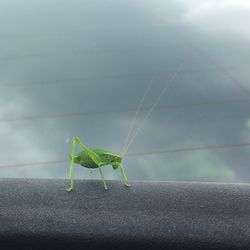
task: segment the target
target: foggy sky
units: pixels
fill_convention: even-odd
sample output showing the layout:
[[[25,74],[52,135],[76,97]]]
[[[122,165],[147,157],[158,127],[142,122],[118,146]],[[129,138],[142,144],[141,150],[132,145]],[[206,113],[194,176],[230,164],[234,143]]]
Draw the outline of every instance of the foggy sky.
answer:
[[[245,1],[200,1],[196,0],[184,1],[81,1],[23,1],[12,0],[0,2],[0,177],[68,178],[69,163],[38,165],[26,167],[3,167],[10,165],[59,160],[66,160],[71,149],[70,139],[77,134],[88,147],[103,147],[120,154],[135,111],[149,82],[154,76],[155,82],[144,104],[149,108],[182,62],[183,68],[160,102],[158,107],[146,122],[129,150],[130,153],[200,147],[218,145],[250,143],[250,90],[248,66],[250,62],[250,32],[246,25],[250,22],[250,5]],[[129,179],[240,182],[250,181],[249,162],[249,147],[238,147],[212,150],[200,150],[124,158],[124,165]],[[104,174],[109,179],[120,178],[119,172],[115,174],[110,167],[105,167]],[[89,178],[87,170],[76,166],[76,178]],[[141,111],[137,125],[141,122],[146,112]],[[66,115],[78,112],[89,112],[84,115]],[[92,178],[99,178],[98,173],[94,173]],[[62,114],[67,114],[61,117],[55,117]]]

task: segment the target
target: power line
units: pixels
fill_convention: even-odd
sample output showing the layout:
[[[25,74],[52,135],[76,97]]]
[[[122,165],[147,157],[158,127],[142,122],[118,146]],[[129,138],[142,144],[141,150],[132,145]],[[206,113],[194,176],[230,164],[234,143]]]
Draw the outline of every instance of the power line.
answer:
[[[150,151],[129,153],[126,155],[126,159],[128,157],[137,157],[150,155],[165,154],[172,153],[176,153],[193,152],[203,150],[207,150],[228,149],[234,149],[238,148],[249,147],[250,143],[239,143],[237,144],[229,144],[213,145],[201,146],[191,147],[172,149],[167,149]],[[63,160],[55,160],[45,161],[26,163],[18,164],[0,165],[0,168],[7,168],[24,167],[48,165],[57,164],[63,163],[61,164],[67,163],[70,161],[65,159]]]
[[[147,155],[163,154],[172,153],[177,153],[193,151],[206,150],[224,149],[235,148],[247,147],[250,146],[250,143],[242,143],[238,144],[233,144],[215,145],[202,146],[196,147],[192,147],[175,149],[159,150],[143,152],[130,153],[126,156],[129,157],[135,157]]]
[[[19,87],[42,86],[47,87],[51,85],[74,84],[82,84],[83,82],[92,81],[113,80],[140,77],[152,77],[153,75],[162,76],[168,76],[170,72],[171,73],[175,71],[173,70],[169,70],[162,72],[163,71],[157,72],[141,72],[125,74],[110,74],[99,76],[91,76],[87,77],[71,78],[64,79],[48,80],[44,80],[26,81],[19,83],[15,82],[5,83],[1,83],[0,86],[1,88],[10,87]],[[194,73],[207,72],[217,70],[217,68],[211,67],[207,67],[209,68],[199,69],[183,69],[184,74],[185,73]]]
[[[57,164],[69,162],[69,160],[65,160],[67,159],[63,160],[55,160],[49,161],[33,162],[29,163],[17,164],[1,165],[0,164],[0,168],[4,168],[21,167],[28,167],[33,166],[48,165]]]
[[[148,49],[152,49],[152,46],[143,46],[145,47],[141,47],[135,48],[137,47],[129,48],[125,48],[127,47],[121,48],[109,48],[105,49],[101,48],[102,49],[96,48],[76,49],[69,50],[61,52],[48,51],[48,53],[38,53],[18,55],[7,55],[0,57],[0,62],[2,63],[4,62],[15,61],[32,58],[39,59],[55,57],[59,57],[76,56],[89,54],[92,55],[108,54],[117,53],[126,53],[129,51],[135,51]]]
[[[190,42],[188,42],[189,46],[192,47],[195,51],[201,55],[202,55],[222,74],[226,77],[236,86],[243,92],[250,96],[250,90],[246,87],[235,77],[224,68],[226,67],[224,67],[213,59],[208,53],[195,46]]]
[[[200,48],[197,46],[182,33],[181,34],[177,32],[171,27],[168,25],[165,26],[174,33],[177,38],[181,38],[179,40],[184,44],[187,46],[188,46],[193,49],[193,50],[204,58],[216,69],[222,74],[226,77],[236,86],[243,92],[248,95],[249,98],[250,96],[250,92],[249,88],[245,87],[242,83],[241,81],[240,81],[229,72],[225,67],[220,64],[211,56],[204,50]]]
[[[25,116],[17,118],[0,118],[0,123],[17,122],[24,121],[28,121],[46,119],[52,119],[70,117],[85,116],[100,115],[116,113],[122,113],[131,112],[136,110],[136,108],[122,108],[118,109],[112,109],[91,111],[75,112],[62,113],[54,114],[43,115]],[[164,109],[175,109],[192,107],[213,106],[234,103],[246,103],[250,102],[249,98],[245,99],[224,100],[214,101],[201,102],[191,103],[187,103],[172,105],[161,105],[155,108],[155,109],[159,110]],[[152,107],[142,107],[141,110],[146,111],[150,109]]]

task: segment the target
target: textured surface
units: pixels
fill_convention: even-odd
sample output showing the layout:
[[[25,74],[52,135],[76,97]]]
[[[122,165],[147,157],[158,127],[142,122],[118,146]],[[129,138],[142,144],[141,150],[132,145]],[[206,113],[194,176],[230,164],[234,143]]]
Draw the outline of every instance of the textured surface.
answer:
[[[30,248],[53,249],[58,246],[62,249],[110,249],[119,247],[121,249],[156,249],[160,248],[181,249],[250,249],[250,185],[199,183],[152,182],[132,182],[132,188],[125,188],[120,181],[108,181],[109,191],[104,191],[99,181],[76,181],[75,191],[71,193],[64,192],[64,188],[68,185],[68,181],[62,180],[48,180],[0,179],[0,249],[16,248],[16,245],[25,249]]]

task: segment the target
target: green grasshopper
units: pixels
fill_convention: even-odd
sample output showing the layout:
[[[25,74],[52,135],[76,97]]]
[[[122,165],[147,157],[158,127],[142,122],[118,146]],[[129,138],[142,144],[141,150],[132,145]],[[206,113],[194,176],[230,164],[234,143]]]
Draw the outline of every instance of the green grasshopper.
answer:
[[[126,175],[121,161],[123,159],[132,143],[142,126],[138,127],[136,131],[132,137],[130,136],[135,123],[137,117],[145,98],[150,90],[155,78],[153,77],[145,92],[136,112],[125,142],[123,153],[119,154],[115,154],[109,151],[104,149],[94,148],[88,148],[81,142],[79,138],[74,136],[72,140],[72,151],[69,157],[71,163],[70,166],[70,176],[69,174],[70,182],[70,187],[65,190],[69,192],[74,190],[74,164],[78,164],[84,167],[92,169],[98,168],[101,176],[103,185],[105,190],[109,189],[108,188],[103,176],[102,167],[107,165],[111,165],[114,170],[120,169],[123,179],[125,187],[130,187],[128,179]],[[170,79],[169,79],[168,83],[158,97],[153,105],[149,110],[147,114],[144,118],[142,124],[144,124],[146,120],[150,115],[159,102],[161,98],[178,74],[182,67],[182,63],[178,69]],[[77,143],[82,150],[75,157],[75,147]]]
[[[119,168],[121,171],[124,181],[125,186],[129,187],[130,185],[126,176],[121,162],[123,156],[115,154],[109,151],[102,149],[95,148],[91,149],[83,145],[78,137],[73,137],[72,142],[72,153],[70,156],[71,163],[70,170],[70,187],[66,190],[69,192],[73,190],[74,182],[73,177],[74,173],[74,169],[73,167],[74,163],[79,164],[84,167],[92,169],[94,168],[98,168],[101,176],[104,188],[106,190],[108,189],[105,181],[104,178],[102,170],[102,166],[108,165],[112,165],[113,169],[115,170]],[[77,156],[74,156],[75,152],[75,145],[78,144],[82,150]]]

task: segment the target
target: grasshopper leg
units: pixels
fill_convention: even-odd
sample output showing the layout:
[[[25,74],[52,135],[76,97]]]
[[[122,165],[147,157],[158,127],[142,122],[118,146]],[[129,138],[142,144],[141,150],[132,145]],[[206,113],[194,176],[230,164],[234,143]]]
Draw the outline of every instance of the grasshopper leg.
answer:
[[[73,138],[72,143],[72,150],[71,157],[70,161],[71,159],[70,170],[69,178],[70,180],[70,187],[65,189],[67,190],[65,191],[69,192],[73,191],[74,185],[74,162],[75,146],[76,142]]]
[[[132,185],[130,185],[127,177],[123,168],[122,164],[119,164],[119,169],[120,167],[121,173],[122,175],[124,180],[124,184],[126,187],[130,187]]]
[[[103,173],[100,165],[99,164],[99,168],[98,166],[100,174],[102,179],[103,185],[105,190],[108,190],[108,188],[104,179]]]

